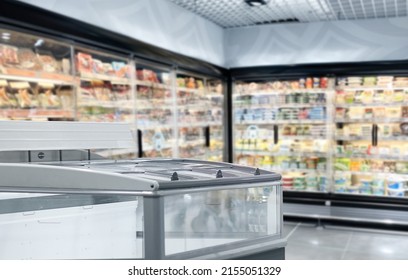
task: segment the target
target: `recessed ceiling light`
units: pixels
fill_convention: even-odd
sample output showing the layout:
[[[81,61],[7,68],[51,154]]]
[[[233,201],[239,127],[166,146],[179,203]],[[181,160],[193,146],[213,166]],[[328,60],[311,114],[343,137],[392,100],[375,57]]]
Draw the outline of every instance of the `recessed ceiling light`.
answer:
[[[268,0],[244,0],[248,5],[253,7],[254,6],[260,6],[265,5],[270,1]]]

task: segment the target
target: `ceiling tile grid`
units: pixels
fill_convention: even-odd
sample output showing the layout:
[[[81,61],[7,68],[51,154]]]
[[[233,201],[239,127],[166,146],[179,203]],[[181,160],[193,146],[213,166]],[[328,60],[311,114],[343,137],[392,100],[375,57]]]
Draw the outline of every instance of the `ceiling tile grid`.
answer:
[[[250,6],[243,0],[169,0],[169,1],[209,20],[224,28],[229,28],[287,22],[311,22],[341,20],[371,19],[384,18],[404,17],[408,16],[408,0],[266,0],[266,5],[256,6]]]

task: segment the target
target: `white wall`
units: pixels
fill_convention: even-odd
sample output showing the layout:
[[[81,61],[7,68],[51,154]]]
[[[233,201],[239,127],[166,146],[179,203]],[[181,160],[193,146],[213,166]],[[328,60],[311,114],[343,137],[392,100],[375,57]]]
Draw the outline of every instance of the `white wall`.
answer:
[[[290,24],[270,25],[240,28],[230,29],[225,31],[224,53],[227,67],[237,67],[292,64],[313,63],[372,61],[408,59],[408,18],[393,19],[326,22],[303,24]]]
[[[223,29],[211,22],[200,17],[196,16],[192,13],[166,0],[57,0],[19,0],[21,1],[71,17],[82,21],[108,29],[163,48],[175,52],[207,61],[220,66],[224,65],[223,42]]]
[[[399,60],[408,58],[408,18],[327,22],[300,24],[294,23],[237,28],[224,30],[215,24],[165,0],[19,0],[99,26],[178,53],[204,60],[217,65],[227,67],[239,67],[288,64],[339,62],[379,61],[384,60]]]

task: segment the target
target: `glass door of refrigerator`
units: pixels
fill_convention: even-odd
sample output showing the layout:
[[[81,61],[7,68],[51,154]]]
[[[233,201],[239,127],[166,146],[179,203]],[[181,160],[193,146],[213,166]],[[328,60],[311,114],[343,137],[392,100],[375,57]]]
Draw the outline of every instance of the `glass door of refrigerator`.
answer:
[[[327,106],[329,87],[329,79],[324,78],[314,78],[279,81],[245,82],[237,82],[234,87],[233,99],[234,139],[234,159],[235,163],[259,167],[282,173],[283,177],[284,190],[309,191],[328,191],[330,172],[329,166],[330,162],[330,143]]]
[[[103,52],[97,50],[79,47],[75,47],[76,74],[78,82],[77,91],[77,120],[85,122],[128,122],[130,130],[134,124],[134,98],[132,92],[132,79],[131,75],[132,71],[129,57]],[[135,157],[136,148],[121,150],[121,149],[105,151],[93,151],[105,157],[117,159]]]
[[[336,144],[334,166],[334,187],[336,193],[348,193],[368,195],[400,197],[405,197],[407,192],[408,172],[408,152],[406,124],[408,120],[408,78],[404,77],[384,76],[358,76],[338,78],[335,102],[336,112],[335,117],[336,127],[335,138]]]
[[[136,126],[139,131],[139,137],[138,141],[142,141],[142,150],[139,154],[144,157],[154,158],[159,157],[174,157],[174,151],[176,143],[175,136],[174,114],[175,108],[174,98],[172,94],[172,86],[171,71],[168,69],[164,69],[136,62]]]
[[[74,120],[75,116],[74,87],[74,78],[72,74],[72,49],[70,45],[55,41],[41,35],[24,33],[8,29],[0,28],[0,119],[5,120],[31,120],[38,121],[61,120]]]
[[[210,102],[211,108],[207,111],[208,121],[208,126],[204,129],[206,140],[206,145],[205,143],[206,150],[204,160],[217,161],[224,161],[224,116],[224,91],[223,84],[222,80],[218,79],[206,78],[206,93],[205,95]]]
[[[213,143],[214,153],[210,152],[211,142],[211,129],[213,134],[218,134],[218,137],[221,136],[219,132],[222,115],[219,104],[213,107],[211,95],[207,93],[206,85],[211,87],[211,84],[206,84],[206,79],[192,74],[178,73],[177,78],[176,98],[177,104],[177,119],[178,141],[178,157],[185,158],[189,158],[203,160],[222,157],[222,152],[214,145],[215,137]],[[220,155],[216,156],[218,152]]]

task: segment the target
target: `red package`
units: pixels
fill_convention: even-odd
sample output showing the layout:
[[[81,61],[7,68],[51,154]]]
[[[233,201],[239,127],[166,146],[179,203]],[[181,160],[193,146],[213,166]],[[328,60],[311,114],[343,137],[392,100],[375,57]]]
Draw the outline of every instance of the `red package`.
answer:
[[[77,56],[77,71],[80,72],[92,72],[93,63],[92,62],[92,57],[90,54],[82,53],[78,53]]]

